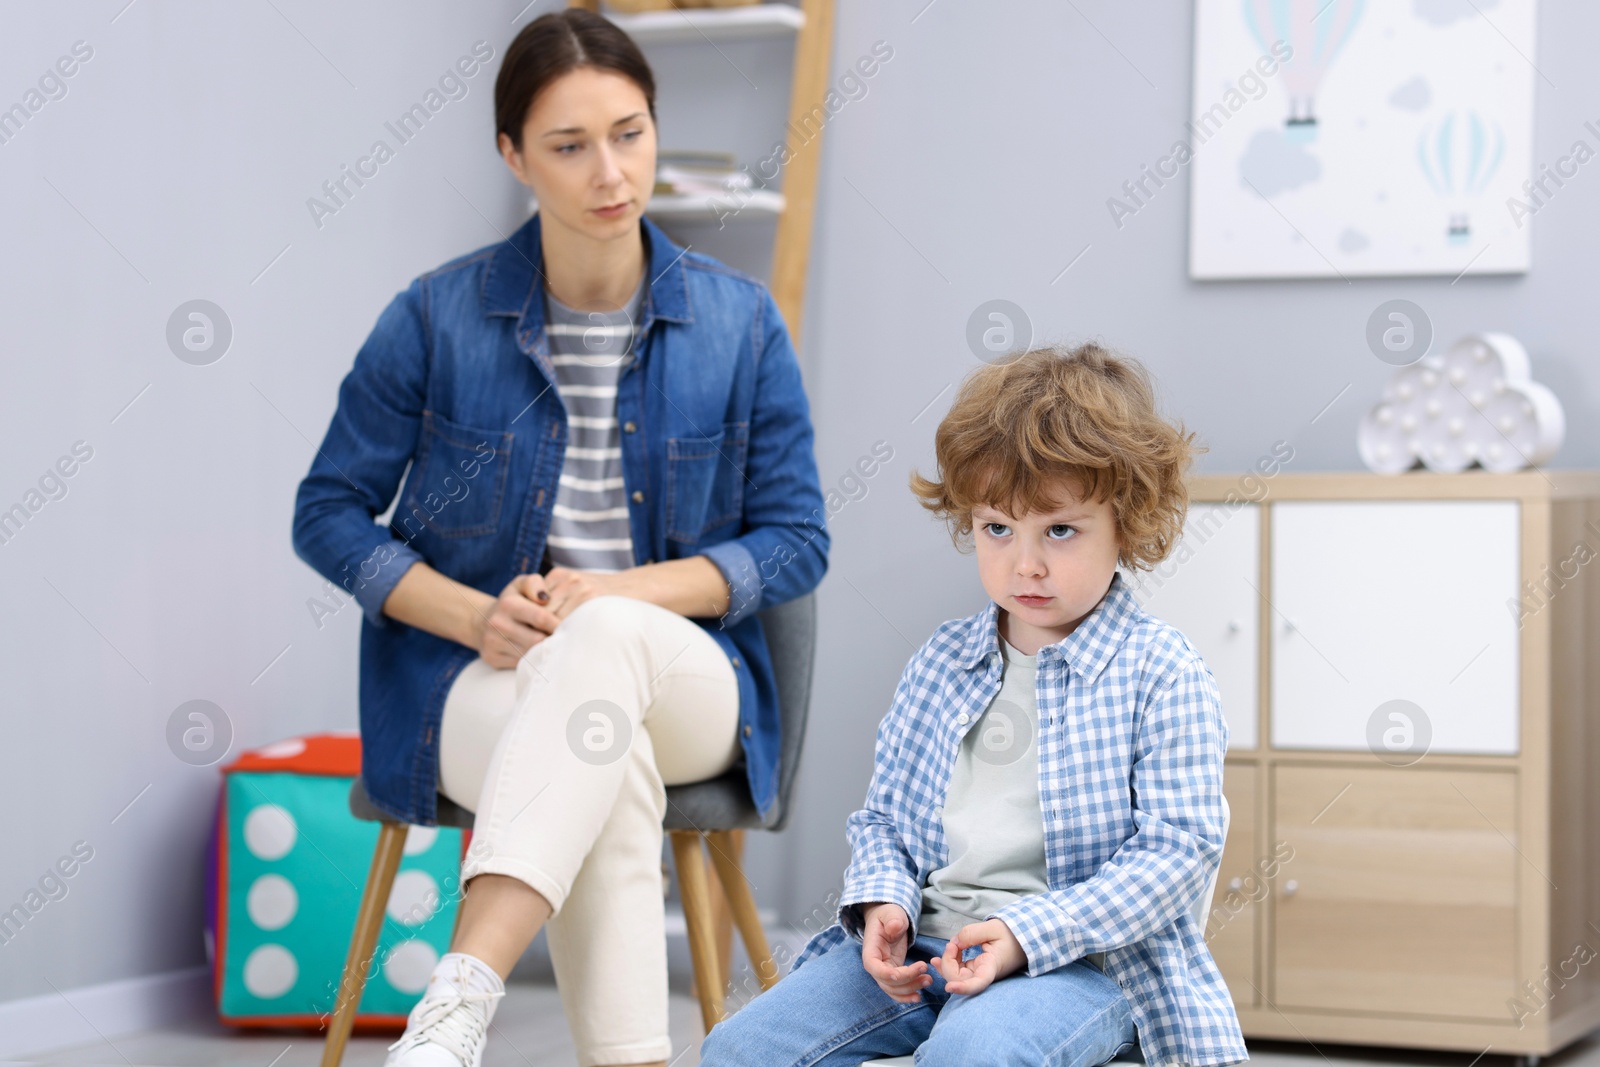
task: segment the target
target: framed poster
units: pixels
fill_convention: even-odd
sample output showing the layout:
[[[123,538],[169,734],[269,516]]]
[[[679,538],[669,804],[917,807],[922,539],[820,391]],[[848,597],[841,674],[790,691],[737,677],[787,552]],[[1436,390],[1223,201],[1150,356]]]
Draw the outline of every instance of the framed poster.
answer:
[[[1529,219],[1560,186],[1531,172],[1535,62],[1535,0],[1197,0],[1192,120],[1187,129],[1191,168],[1190,273],[1196,279],[1512,273],[1529,268]]]

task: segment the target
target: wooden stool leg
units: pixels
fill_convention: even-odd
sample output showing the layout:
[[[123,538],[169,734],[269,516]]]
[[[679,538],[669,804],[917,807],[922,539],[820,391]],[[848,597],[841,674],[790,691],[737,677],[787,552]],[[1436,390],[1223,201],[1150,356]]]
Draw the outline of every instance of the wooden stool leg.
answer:
[[[732,840],[739,831],[716,831],[706,834],[717,875],[755,972],[764,990],[772,988],[779,978],[748,882],[743,873],[740,843]]]
[[[339,1067],[365,985],[367,973],[381,928],[386,906],[401,859],[408,828],[404,823],[382,822],[337,996],[335,1011],[327,1032],[321,1067]]]
[[[720,877],[709,879],[712,920],[718,959],[718,971],[725,983],[724,995],[731,993],[733,969],[732,952],[734,923],[728,901]],[[735,859],[742,856],[742,831],[734,832]],[[707,844],[711,845],[710,832],[707,832]],[[716,845],[711,849],[715,859]]]
[[[710,889],[701,843],[702,837],[697,831],[674,831],[671,835],[675,866],[677,870],[704,1029],[707,1033],[723,1018],[725,997],[723,980],[718,971],[709,895]]]

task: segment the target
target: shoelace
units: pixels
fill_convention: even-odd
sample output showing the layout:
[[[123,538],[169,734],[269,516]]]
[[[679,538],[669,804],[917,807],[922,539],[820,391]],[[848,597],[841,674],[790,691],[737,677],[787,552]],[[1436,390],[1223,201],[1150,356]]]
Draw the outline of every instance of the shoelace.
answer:
[[[441,1046],[459,1058],[463,1065],[471,1064],[487,1028],[486,1009],[468,1007],[488,1004],[504,996],[504,992],[464,992],[452,989],[436,997],[430,997],[417,1006],[422,1009],[412,1022],[414,1026],[388,1047],[391,1052],[404,1046],[406,1050],[428,1042]]]

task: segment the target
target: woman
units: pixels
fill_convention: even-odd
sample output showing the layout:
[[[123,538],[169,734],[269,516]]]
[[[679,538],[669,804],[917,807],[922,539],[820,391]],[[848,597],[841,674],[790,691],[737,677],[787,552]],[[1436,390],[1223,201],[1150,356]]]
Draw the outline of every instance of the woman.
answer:
[[[434,823],[437,792],[477,813],[458,930],[387,1062],[406,1067],[476,1067],[504,977],[545,924],[558,984],[582,1065],[664,1063],[670,1053],[660,860],[666,785],[712,778],[743,764],[754,802],[765,816],[774,802],[780,725],[772,666],[755,612],[811,591],[825,571],[827,542],[806,400],[790,340],[771,296],[761,284],[674,244],[642,214],[653,186],[656,151],[653,75],[635,45],[604,17],[571,8],[536,19],[509,46],[496,85],[497,143],[508,167],[536,196],[539,212],[508,239],[421,275],[384,310],[343,383],[333,421],[296,499],[295,551],[362,604],[360,692],[364,784],[378,808],[409,823]],[[410,462],[410,471],[387,529],[375,525]]]

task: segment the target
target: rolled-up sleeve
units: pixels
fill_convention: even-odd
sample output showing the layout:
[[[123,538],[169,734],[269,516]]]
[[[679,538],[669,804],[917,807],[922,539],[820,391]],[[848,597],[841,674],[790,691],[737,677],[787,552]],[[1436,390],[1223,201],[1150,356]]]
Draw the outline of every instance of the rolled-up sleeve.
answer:
[[[751,421],[744,506],[744,531],[739,537],[698,550],[719,568],[730,587],[730,606],[720,623],[730,627],[756,611],[791,600],[814,589],[825,573],[830,539],[814,453],[814,433],[796,356],[782,317],[769,291],[763,290],[759,326],[761,349]]]
[[[739,538],[706,547],[700,551],[719,569],[729,586],[730,604],[721,621],[724,626],[731,626],[759,608],[761,600],[761,589],[755,561],[748,547]]]
[[[381,315],[341,383],[335,413],[296,495],[291,541],[297,555],[323,577],[353,597],[374,626],[394,625],[382,612],[383,603],[409,567],[424,557],[412,546],[375,520],[393,501],[405,469],[415,452],[426,394],[428,349],[425,288],[420,278],[395,297]]]

